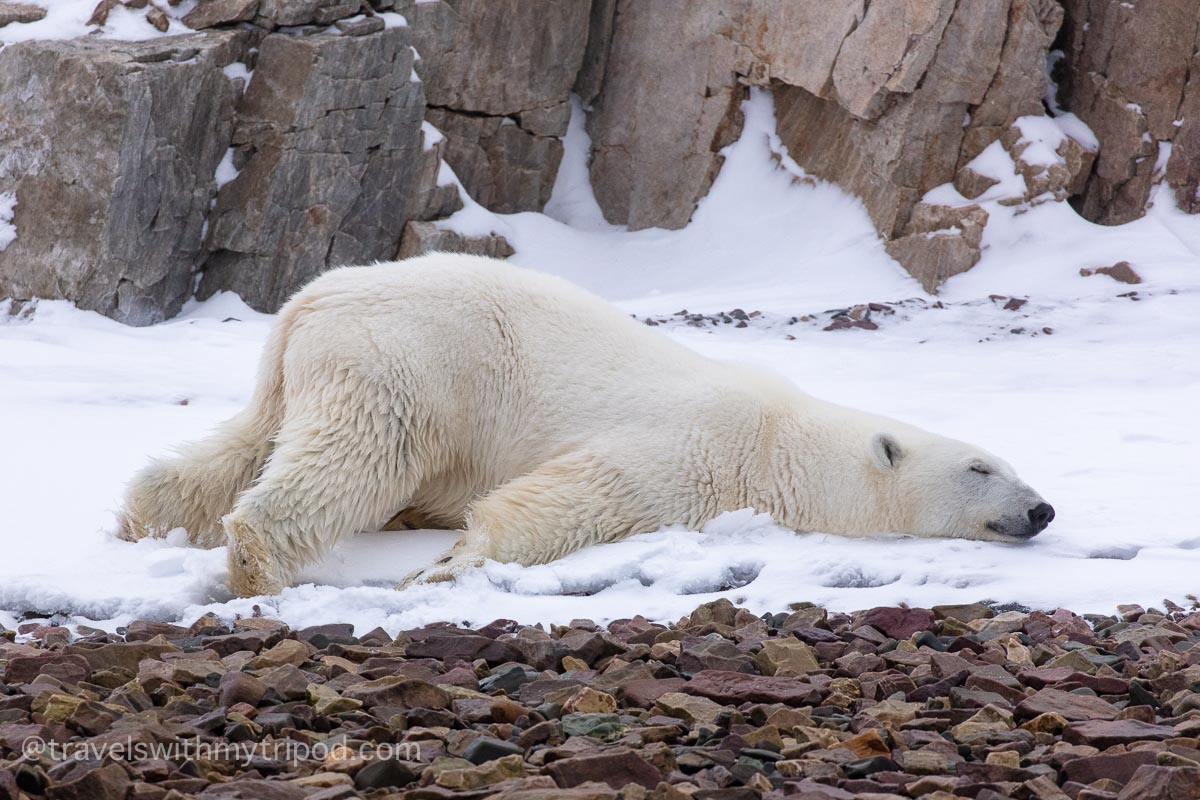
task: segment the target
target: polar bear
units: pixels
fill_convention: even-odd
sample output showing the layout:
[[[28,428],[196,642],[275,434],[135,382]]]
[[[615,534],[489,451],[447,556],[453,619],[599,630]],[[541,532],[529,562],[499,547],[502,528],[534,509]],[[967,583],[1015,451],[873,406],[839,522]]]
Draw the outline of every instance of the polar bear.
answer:
[[[314,280],[285,304],[267,341],[252,403],[209,437],[145,468],[131,481],[120,517],[121,536],[134,540],[183,528],[198,546],[229,545],[229,588],[241,596],[276,594],[344,536],[380,528],[399,512],[461,532],[459,543],[411,581],[444,581],[488,559],[529,565],[549,562],[586,546],[678,524],[696,529],[723,512],[752,507],[792,529],[854,535],[882,532],[1016,542],[1035,536],[1049,524],[1055,512],[1008,464],[977,448],[899,422],[814,399],[775,374],[703,357],[562,279],[479,256],[436,254],[395,263],[335,269]]]

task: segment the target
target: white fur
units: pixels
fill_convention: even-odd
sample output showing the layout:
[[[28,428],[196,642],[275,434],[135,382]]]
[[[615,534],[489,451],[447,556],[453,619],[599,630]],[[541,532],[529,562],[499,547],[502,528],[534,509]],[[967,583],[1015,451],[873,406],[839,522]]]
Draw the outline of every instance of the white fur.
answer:
[[[563,280],[480,257],[438,254],[403,262],[333,270],[310,283],[285,306],[266,346],[256,393],[249,408],[173,459],[153,463],[132,480],[122,515],[123,536],[134,539],[184,527],[199,546],[230,542],[230,588],[242,595],[274,593],[344,536],[379,528],[399,512],[462,531],[461,542],[419,580],[442,580],[487,558],[531,564],[548,562],[581,548],[676,524],[697,528],[723,512],[750,506],[797,530],[853,534],[893,531],[922,535],[999,539],[1041,499],[1002,462],[976,448],[899,423],[811,398],[775,375],[701,357]]]

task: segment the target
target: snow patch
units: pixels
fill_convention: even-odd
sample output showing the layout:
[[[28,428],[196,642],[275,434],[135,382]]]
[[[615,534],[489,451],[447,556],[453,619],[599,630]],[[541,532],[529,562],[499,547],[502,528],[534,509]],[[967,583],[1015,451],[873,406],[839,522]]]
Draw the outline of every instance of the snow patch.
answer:
[[[0,192],[0,251],[2,251],[16,239],[17,233],[16,229],[12,222],[15,212],[15,208],[17,203],[15,193],[11,192]]]

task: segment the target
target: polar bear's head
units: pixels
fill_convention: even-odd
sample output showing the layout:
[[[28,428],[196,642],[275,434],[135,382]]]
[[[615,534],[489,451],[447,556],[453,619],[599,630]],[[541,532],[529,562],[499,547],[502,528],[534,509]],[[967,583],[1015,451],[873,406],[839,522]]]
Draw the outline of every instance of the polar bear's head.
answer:
[[[1036,491],[1019,479],[1011,466],[985,451],[962,442],[920,431],[900,431],[875,433],[869,442],[871,469],[876,470],[890,502],[901,509],[900,520],[904,532],[917,535],[1011,542],[1030,539],[1045,529],[1054,518],[1055,511]]]

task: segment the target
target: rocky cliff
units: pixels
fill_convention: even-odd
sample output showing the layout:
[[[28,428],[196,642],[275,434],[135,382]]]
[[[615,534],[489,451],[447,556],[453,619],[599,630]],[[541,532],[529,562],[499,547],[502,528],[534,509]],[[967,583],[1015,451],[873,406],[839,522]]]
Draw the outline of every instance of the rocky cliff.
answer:
[[[101,0],[90,23],[103,35],[110,14],[144,14],[146,42],[97,37],[12,43],[0,48],[0,201],[14,235],[0,238],[0,298],[56,297],[136,325],[173,316],[188,297],[234,289],[256,308],[273,311],[300,285],[330,266],[392,258],[436,245],[506,252],[503,242],[444,235],[427,223],[451,214],[461,203],[442,166],[447,164],[474,199],[496,212],[540,211],[550,199],[575,92],[588,108],[592,184],[607,219],[634,228],[685,226],[721,167],[721,150],[741,133],[741,103],[749,86],[770,88],[786,153],[812,176],[835,182],[861,199],[891,253],[929,289],[977,262],[990,208],[1068,201],[1089,220],[1121,224],[1144,214],[1154,183],[1167,182],[1185,211],[1200,211],[1200,6],[1192,0],[1129,3],[1106,0],[657,0],[201,0],[189,11],[155,0]],[[34,25],[44,14],[43,3],[0,3],[0,26]]]

